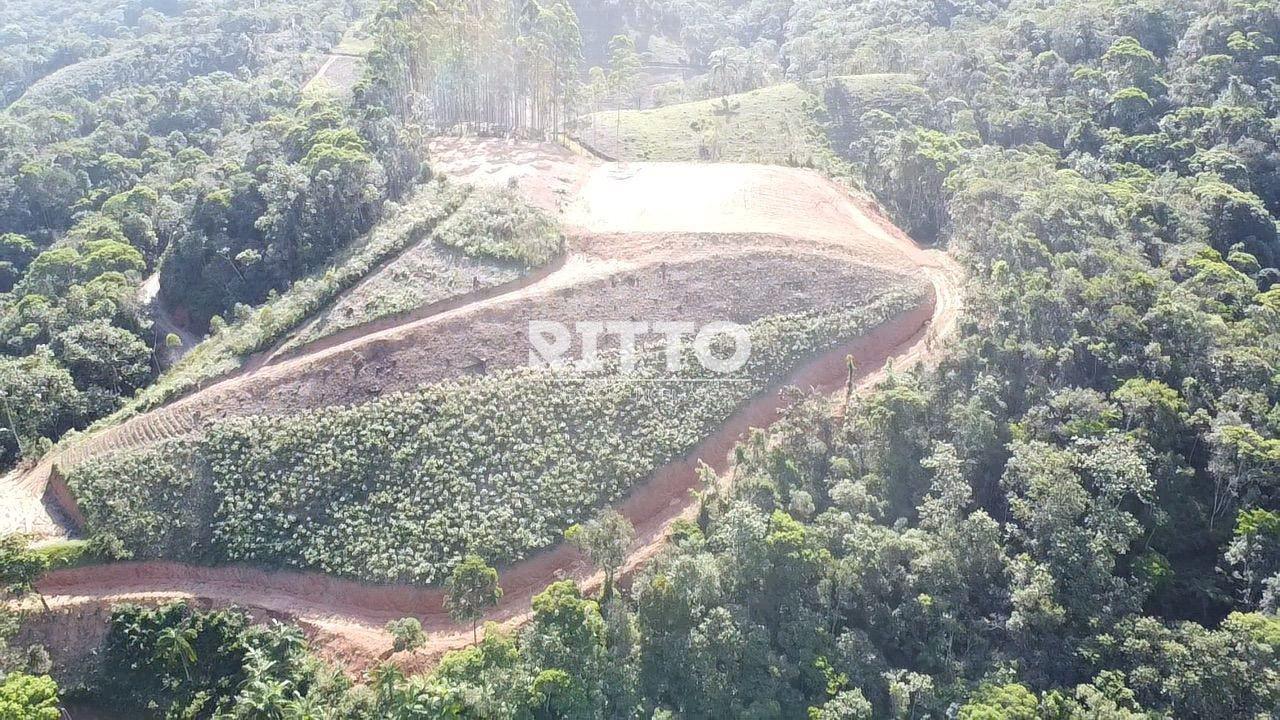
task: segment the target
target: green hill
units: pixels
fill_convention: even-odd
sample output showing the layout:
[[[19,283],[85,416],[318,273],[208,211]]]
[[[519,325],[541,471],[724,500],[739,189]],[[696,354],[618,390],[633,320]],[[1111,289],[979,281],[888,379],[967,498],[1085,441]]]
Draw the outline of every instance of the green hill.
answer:
[[[786,83],[717,99],[692,102],[641,111],[601,112],[583,118],[577,138],[585,145],[612,159],[639,161],[694,161],[755,162],[831,169],[841,163],[837,149],[849,134],[848,129],[865,111],[878,110],[915,116],[928,104],[928,97],[911,76],[882,74],[841,77],[824,83],[804,84]]]

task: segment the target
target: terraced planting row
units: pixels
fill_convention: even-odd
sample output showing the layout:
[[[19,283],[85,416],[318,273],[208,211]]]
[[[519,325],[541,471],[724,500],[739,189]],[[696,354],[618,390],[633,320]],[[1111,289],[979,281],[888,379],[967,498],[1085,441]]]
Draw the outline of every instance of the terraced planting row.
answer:
[[[325,337],[390,316],[402,314],[482,288],[496,287],[512,282],[525,275],[529,267],[548,265],[563,249],[564,241],[551,217],[522,202],[520,198],[506,189],[476,188],[431,232],[431,242],[419,242],[379,269],[371,273],[290,338],[280,350],[289,354]]]
[[[199,439],[175,441],[81,465],[69,479],[94,536],[115,541],[139,557],[171,557],[208,562],[240,561],[312,569],[368,581],[438,582],[464,552],[479,552],[494,563],[512,563],[556,542],[564,528],[620,497],[662,465],[686,453],[746,401],[805,358],[859,336],[921,304],[928,297],[925,285],[915,281],[858,306],[817,313],[766,318],[749,325],[753,351],[745,367],[730,376],[708,378],[702,370],[666,374],[662,352],[647,353],[637,374],[564,375],[548,371],[518,370],[431,385],[348,409],[323,410],[298,417],[253,417],[217,422]]]
[[[116,451],[133,449],[166,440],[181,437],[198,431],[201,426],[201,417],[179,406],[158,409],[120,426],[118,431],[97,434],[59,453],[57,459],[60,466],[65,469],[73,468],[92,458],[102,456]]]

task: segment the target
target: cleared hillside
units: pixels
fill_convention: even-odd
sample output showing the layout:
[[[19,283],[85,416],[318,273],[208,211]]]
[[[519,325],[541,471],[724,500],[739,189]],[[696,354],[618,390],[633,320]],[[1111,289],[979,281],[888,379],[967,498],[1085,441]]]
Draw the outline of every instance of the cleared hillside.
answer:
[[[476,542],[498,562],[509,563],[556,542],[565,525],[604,503],[618,501],[641,539],[626,563],[632,570],[657,551],[671,522],[693,512],[702,463],[721,472],[731,447],[750,428],[770,424],[786,401],[776,390],[783,381],[830,391],[847,381],[846,357],[854,357],[858,383],[874,378],[888,357],[916,360],[926,354],[931,335],[951,329],[957,302],[946,258],[917,248],[871,209],[813,171],[751,165],[595,164],[549,146],[452,141],[436,163],[456,180],[508,187],[559,211],[570,236],[567,261],[513,291],[263,367],[103,433],[101,446],[67,461],[92,531],[122,534],[140,558],[155,555],[320,569],[329,575],[254,571],[253,592],[244,593],[244,567],[203,568],[172,563],[111,565],[70,571],[50,586],[54,606],[78,613],[93,604],[179,593],[297,619],[332,658],[365,669],[390,646],[381,624],[406,612],[421,617],[432,636],[427,657],[470,640],[439,608],[439,591],[400,587],[357,588],[330,575],[428,581]],[[518,334],[530,318],[629,318],[734,319],[751,323],[757,353],[741,378],[665,389],[642,382],[569,378],[554,384],[520,369]],[[489,618],[519,624],[530,595],[554,578],[569,575],[597,584],[577,552],[563,544],[503,569],[507,596]],[[447,356],[460,343],[490,352],[494,368],[436,366],[444,382],[369,401],[368,381],[395,390],[400,358]],[[351,403],[296,392],[308,382],[361,400]],[[270,418],[252,412],[264,402],[279,406]]]
[[[438,163],[445,173],[479,184],[487,176],[493,185],[510,185],[536,199],[538,183],[568,184],[577,194],[549,194],[561,207],[560,219],[570,236],[568,260],[497,297],[446,308],[428,317],[339,336],[212,385],[153,412],[141,414],[54,455],[27,477],[26,486],[37,492],[53,462],[72,475],[80,464],[187,436],[198,437],[227,419],[262,415],[280,417],[327,408],[356,407],[393,393],[416,391],[420,386],[519,369],[529,358],[528,326],[534,320],[624,319],[751,322],[770,317],[799,317],[859,310],[899,290],[916,299],[897,307],[902,310],[920,303],[919,252],[840,188],[813,171],[753,165],[639,164],[587,164],[546,146],[519,150],[543,155],[542,170],[514,175],[504,167],[507,155],[480,143],[458,154],[469,159],[468,172],[454,172],[446,157]],[[787,371],[785,362],[760,368],[765,377]],[[544,545],[550,536],[540,531],[529,545]],[[576,516],[596,501],[586,501],[570,514]],[[477,155],[493,158],[489,165],[474,163]],[[145,473],[132,481],[146,486]],[[871,324],[887,321],[894,311]]]

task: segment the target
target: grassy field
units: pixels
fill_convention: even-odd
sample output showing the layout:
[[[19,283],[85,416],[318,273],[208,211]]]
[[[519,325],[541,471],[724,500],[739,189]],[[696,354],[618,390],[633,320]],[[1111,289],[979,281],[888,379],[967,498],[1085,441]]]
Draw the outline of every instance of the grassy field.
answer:
[[[360,56],[367,55],[374,47],[374,39],[366,28],[366,23],[362,20],[351,25],[344,34],[339,44],[333,48],[332,53],[337,54]]]
[[[634,161],[696,161],[751,162],[820,168],[840,175],[843,164],[837,151],[841,130],[870,109],[913,114],[929,101],[922,90],[907,75],[866,75],[836,78],[826,83],[805,84],[787,83],[717,99],[691,102],[643,111],[603,112],[585,117],[578,136],[583,143],[614,159]]]
[[[720,99],[686,103],[644,111],[602,112],[584,118],[580,138],[606,155],[621,160],[650,161],[678,161],[709,160],[798,165],[819,164],[834,158],[822,130],[825,112],[821,98],[795,84],[783,84]]]

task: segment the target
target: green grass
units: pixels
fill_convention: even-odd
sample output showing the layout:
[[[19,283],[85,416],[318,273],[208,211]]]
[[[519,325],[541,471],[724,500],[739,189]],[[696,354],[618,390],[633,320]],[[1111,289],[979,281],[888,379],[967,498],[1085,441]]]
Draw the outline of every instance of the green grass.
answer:
[[[63,540],[38,546],[33,551],[47,559],[50,569],[58,569],[71,568],[100,563],[102,558],[93,550],[90,542],[86,540]]]
[[[837,150],[848,144],[848,136],[862,114],[871,110],[915,115],[928,105],[928,97],[909,75],[883,75],[843,76],[824,83],[803,84],[786,83],[718,99],[690,102],[642,111],[602,112],[585,117],[578,136],[585,144],[615,159],[633,161],[699,161],[750,162],[819,168],[837,176],[849,174]]]
[[[642,111],[602,112],[584,118],[579,136],[585,143],[618,160],[649,161],[693,161],[758,162],[774,164],[823,166],[836,158],[824,136],[825,109],[819,96],[795,84],[783,84],[715,100],[698,101]]]

